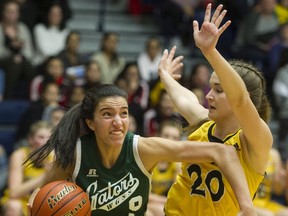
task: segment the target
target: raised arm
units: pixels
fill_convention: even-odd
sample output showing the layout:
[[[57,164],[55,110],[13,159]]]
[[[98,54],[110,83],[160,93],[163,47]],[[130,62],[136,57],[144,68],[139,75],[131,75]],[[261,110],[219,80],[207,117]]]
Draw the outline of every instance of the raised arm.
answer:
[[[176,108],[183,117],[188,121],[190,125],[193,125],[208,117],[208,110],[203,107],[199,102],[196,96],[193,92],[182,86],[175,80],[181,77],[177,72],[182,68],[183,64],[182,62],[183,56],[178,56],[180,57],[174,58],[176,50],[176,46],[174,46],[169,53],[167,49],[163,51],[163,55],[159,64],[158,71],[159,76],[165,88],[172,100]]]
[[[173,161],[194,163],[211,162],[215,162],[229,182],[234,192],[239,203],[240,208],[243,212],[244,215],[252,215],[254,211],[252,201],[245,175],[234,146],[222,145],[218,143],[208,142],[186,141],[176,141],[153,137],[151,138],[145,138],[141,137],[139,141],[139,154],[143,163],[147,170],[151,171],[159,161]]]
[[[223,5],[218,6],[212,17],[211,14],[211,4],[208,4],[205,15],[204,21],[200,29],[197,21],[193,22],[195,44],[200,49],[215,71],[220,82],[221,86],[224,91],[235,116],[242,129],[243,133],[241,139],[247,146],[249,160],[256,171],[260,173],[264,173],[269,156],[269,151],[272,145],[272,134],[267,124],[261,119],[255,106],[250,98],[250,95],[242,79],[229,63],[223,58],[216,48],[217,42],[220,36],[230,24],[229,20],[220,27],[220,25],[226,13],[226,9],[221,12]],[[259,96],[261,103],[263,102],[262,98],[265,97],[265,92]],[[263,83],[261,87],[264,89]]]

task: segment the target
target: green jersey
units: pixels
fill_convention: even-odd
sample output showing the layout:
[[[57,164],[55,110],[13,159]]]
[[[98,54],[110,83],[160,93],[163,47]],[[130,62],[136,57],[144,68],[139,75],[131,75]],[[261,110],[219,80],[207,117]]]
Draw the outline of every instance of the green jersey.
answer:
[[[103,216],[107,215],[112,216],[142,216],[146,213],[151,180],[151,174],[147,171],[142,163],[138,153],[138,140],[139,136],[131,133],[128,133],[123,144],[121,152],[115,164],[112,168],[108,169],[104,167],[101,161],[100,156],[96,143],[95,135],[93,134],[82,136],[77,144],[76,151],[76,163],[73,175],[73,181],[83,189],[90,197],[92,216]]]

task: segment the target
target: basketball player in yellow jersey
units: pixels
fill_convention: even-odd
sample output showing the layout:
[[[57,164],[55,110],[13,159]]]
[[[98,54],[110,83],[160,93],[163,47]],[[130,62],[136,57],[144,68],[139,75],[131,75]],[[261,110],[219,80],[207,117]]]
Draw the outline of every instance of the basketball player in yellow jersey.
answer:
[[[26,205],[27,206],[30,194],[38,187],[40,186],[42,181],[46,178],[50,166],[52,166],[53,158],[53,154],[50,154],[45,163],[41,166],[34,166],[28,162],[28,166],[22,164],[31,152],[45,144],[49,138],[51,134],[52,126],[48,122],[44,121],[37,121],[30,128],[27,140],[29,145],[21,147],[13,152],[10,158],[9,164],[8,181],[8,186],[4,193],[4,196],[0,200],[3,212],[0,212],[0,215],[4,215],[23,216],[27,215]]]
[[[261,183],[259,187],[255,199],[253,200],[254,206],[255,204],[257,214],[264,216],[281,216],[288,215],[288,208],[285,206],[272,200],[271,201],[271,197],[273,192],[277,194],[282,194],[285,189],[285,183],[286,173],[282,165],[282,164],[279,152],[276,149],[272,148],[270,152],[270,155],[266,171],[266,177]]]
[[[222,9],[224,5],[219,5],[212,16],[211,13],[211,4],[208,4],[206,10],[203,24],[200,29],[197,21],[193,21],[194,38],[195,44],[201,51],[214,70],[210,78],[211,89],[206,96],[210,108],[206,109],[198,102],[197,97],[190,91],[179,84],[175,79],[182,77],[177,73],[182,67],[182,56],[173,58],[177,47],[173,47],[171,51],[165,50],[161,59],[158,72],[162,82],[179,112],[184,116],[189,123],[192,132],[188,139],[192,140],[218,142],[220,145],[233,145],[238,151],[238,155],[244,171],[250,191],[251,200],[263,178],[273,140],[272,135],[267,123],[270,116],[270,107],[265,92],[265,81],[260,71],[252,65],[239,60],[226,61],[216,48],[217,40],[230,24],[231,20],[221,24],[227,11]],[[239,211],[239,207],[236,201],[236,196],[222,173],[218,168],[217,164],[200,162],[198,163],[182,163],[182,173],[177,176],[176,183],[172,186],[168,194],[168,198],[165,208],[165,215],[182,216],[199,215],[220,216],[224,215],[235,216]]]

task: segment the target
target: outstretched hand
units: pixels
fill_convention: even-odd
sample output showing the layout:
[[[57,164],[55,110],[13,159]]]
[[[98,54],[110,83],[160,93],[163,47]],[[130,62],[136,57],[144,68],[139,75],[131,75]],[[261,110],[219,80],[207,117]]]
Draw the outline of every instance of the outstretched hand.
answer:
[[[176,50],[176,46],[175,46],[171,49],[170,53],[166,48],[164,51],[158,67],[158,71],[159,77],[167,75],[167,73],[175,79],[177,79],[176,80],[181,78],[181,76],[180,72],[183,66],[182,59],[183,61],[183,56],[179,56],[175,58],[174,57]]]
[[[199,30],[199,25],[197,21],[194,20],[193,22],[194,38],[196,46],[204,53],[209,51],[210,50],[215,48],[218,40],[220,36],[227,28],[230,24],[231,22],[230,20],[220,27],[220,25],[227,12],[226,10],[222,10],[223,6],[221,3],[218,7],[211,18],[211,4],[210,2],[207,6],[205,13],[204,21],[200,29]]]

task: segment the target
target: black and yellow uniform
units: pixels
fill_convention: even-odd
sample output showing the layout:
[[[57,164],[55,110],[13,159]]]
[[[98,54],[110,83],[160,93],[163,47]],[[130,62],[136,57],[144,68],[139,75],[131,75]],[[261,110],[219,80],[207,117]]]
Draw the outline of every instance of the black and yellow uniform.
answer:
[[[178,173],[178,164],[174,162],[161,162],[153,169],[152,182],[152,190],[151,188],[152,193],[155,193],[159,195],[166,196],[171,186],[174,182],[175,181],[175,177]],[[163,166],[165,166],[165,168],[160,168],[161,163],[163,163]]]
[[[103,216],[107,215],[112,216],[126,215],[137,216],[143,216],[146,211],[148,200],[148,196],[150,191],[151,175],[144,167],[138,154],[138,136],[128,132],[124,141],[121,152],[114,166],[109,169],[103,166],[97,146],[95,136],[94,134],[86,135],[80,138],[81,141],[77,143],[76,154],[76,163],[73,175],[73,181],[83,189],[90,196],[92,216]]]
[[[46,171],[44,167],[37,167],[33,166],[32,162],[33,161],[29,160],[26,166],[23,166],[23,174],[24,182],[28,181],[28,180],[36,178],[43,174]],[[26,216],[27,214],[27,205],[29,200],[30,194],[27,194],[27,195],[21,198],[20,198],[23,208],[23,215]],[[6,189],[2,198],[1,199],[1,205],[4,206],[9,199],[9,191],[10,190]],[[25,146],[24,146],[19,149],[19,150],[24,152],[24,158],[28,157],[28,156],[31,152],[29,147]],[[53,154],[50,154],[48,158],[48,161],[52,163],[53,161]],[[32,190],[31,193],[33,192]]]
[[[175,184],[173,184],[168,194],[168,199],[165,208],[166,215],[180,216],[197,215],[201,216],[205,215],[214,216],[219,216],[223,215],[236,216],[239,211],[239,206],[235,195],[229,183],[215,163],[203,163],[199,164],[183,163],[182,166],[182,173],[177,176],[177,180]],[[236,131],[235,133],[228,135],[223,141],[214,136],[215,122],[209,121],[204,124],[189,136],[188,140],[195,140],[207,142],[219,142],[228,145],[234,145],[237,149],[238,156],[244,170],[252,199],[259,185],[263,178],[263,176],[256,173],[252,167],[244,160],[244,154],[241,146],[239,134],[240,134],[241,130]]]

